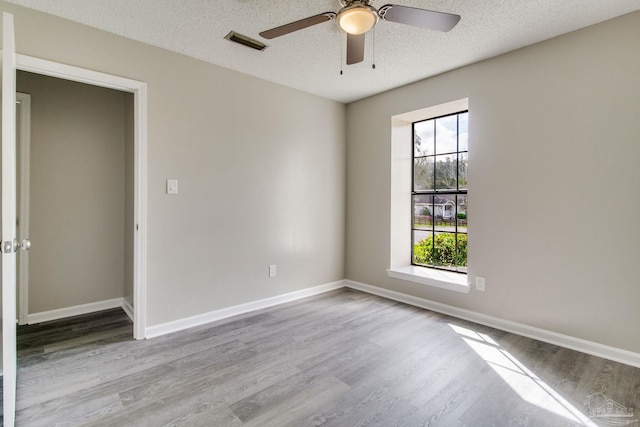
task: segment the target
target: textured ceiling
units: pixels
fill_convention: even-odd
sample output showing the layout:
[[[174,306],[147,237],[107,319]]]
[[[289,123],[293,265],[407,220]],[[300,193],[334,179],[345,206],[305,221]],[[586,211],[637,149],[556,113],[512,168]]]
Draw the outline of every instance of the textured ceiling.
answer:
[[[264,79],[338,101],[349,102],[416,81],[640,9],[640,0],[393,0],[396,4],[458,14],[462,16],[460,23],[450,32],[444,33],[381,21],[366,36],[365,62],[353,65],[344,65],[344,39],[334,20],[271,40],[260,39],[258,32],[323,12],[340,9],[339,0],[8,0],[6,1],[52,14],[133,39],[177,52]],[[268,47],[263,53],[228,41],[223,38],[231,29],[266,43]],[[375,8],[387,4],[386,0],[374,0],[370,2]],[[375,67],[372,68],[375,44]]]

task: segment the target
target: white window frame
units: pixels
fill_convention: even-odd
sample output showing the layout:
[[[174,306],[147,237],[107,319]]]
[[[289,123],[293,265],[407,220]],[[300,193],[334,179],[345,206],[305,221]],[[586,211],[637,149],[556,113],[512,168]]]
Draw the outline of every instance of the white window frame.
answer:
[[[411,265],[411,191],[413,148],[412,123],[469,109],[468,98],[465,98],[414,111],[393,116],[391,120],[391,195],[390,218],[390,259],[387,271],[388,276],[394,278],[461,293],[469,293],[470,287],[467,274],[434,269],[426,267]]]

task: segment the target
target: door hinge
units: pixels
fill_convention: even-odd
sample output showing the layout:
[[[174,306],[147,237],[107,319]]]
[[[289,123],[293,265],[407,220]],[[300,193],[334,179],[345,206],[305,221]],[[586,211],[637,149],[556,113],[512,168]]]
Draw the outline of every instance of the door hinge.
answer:
[[[16,251],[18,247],[18,243],[15,239],[11,241],[6,241],[2,242],[2,249],[3,253],[7,254],[16,252]]]

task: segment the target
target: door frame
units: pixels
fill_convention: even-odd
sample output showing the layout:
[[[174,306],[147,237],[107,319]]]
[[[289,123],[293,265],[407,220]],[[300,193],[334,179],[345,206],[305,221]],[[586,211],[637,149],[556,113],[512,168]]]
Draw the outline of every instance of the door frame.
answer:
[[[16,99],[20,107],[17,115],[20,119],[20,128],[16,130],[17,142],[16,152],[19,152],[19,187],[16,194],[20,195],[20,200],[17,206],[17,216],[19,222],[17,226],[17,239],[21,241],[29,238],[29,199],[28,194],[30,174],[30,141],[31,96],[28,94],[16,92]],[[17,282],[18,304],[18,324],[23,325],[27,323],[28,305],[28,274],[29,270],[28,265],[29,251],[20,251],[17,257],[17,264],[18,278]]]
[[[16,54],[16,69],[57,78],[128,92],[134,94],[134,245],[133,268],[134,272],[133,289],[133,321],[134,325],[133,334],[135,340],[145,339],[146,321],[147,234],[147,84],[143,82],[95,71],[20,54]]]

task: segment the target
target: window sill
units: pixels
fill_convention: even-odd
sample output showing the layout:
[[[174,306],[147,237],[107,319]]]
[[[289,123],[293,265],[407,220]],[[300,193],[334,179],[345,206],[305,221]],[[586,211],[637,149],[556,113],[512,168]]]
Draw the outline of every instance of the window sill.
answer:
[[[469,293],[470,289],[467,280],[467,275],[459,273],[445,271],[410,265],[408,266],[395,267],[387,270],[387,276],[421,284],[440,288],[462,293]]]

